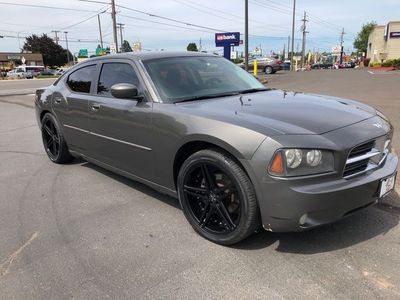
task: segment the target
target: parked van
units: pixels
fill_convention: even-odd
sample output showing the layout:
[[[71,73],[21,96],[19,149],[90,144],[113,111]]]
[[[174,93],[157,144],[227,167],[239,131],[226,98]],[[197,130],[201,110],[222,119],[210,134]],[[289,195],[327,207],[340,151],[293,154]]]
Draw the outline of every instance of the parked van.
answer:
[[[15,68],[18,69],[16,70],[21,69],[24,71],[22,72],[31,73],[33,78],[41,74],[42,70],[43,72],[45,68],[44,66],[30,66],[22,65]]]

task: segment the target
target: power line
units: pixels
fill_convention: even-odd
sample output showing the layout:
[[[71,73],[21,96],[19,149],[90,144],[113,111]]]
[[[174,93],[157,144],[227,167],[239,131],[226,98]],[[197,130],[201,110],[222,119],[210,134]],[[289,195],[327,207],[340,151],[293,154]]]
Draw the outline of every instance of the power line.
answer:
[[[96,11],[81,9],[70,8],[64,7],[59,7],[42,5],[24,4],[20,3],[2,2],[0,2],[0,5],[6,5],[24,7],[41,8],[48,9],[52,9],[68,11],[87,12],[94,12]]]

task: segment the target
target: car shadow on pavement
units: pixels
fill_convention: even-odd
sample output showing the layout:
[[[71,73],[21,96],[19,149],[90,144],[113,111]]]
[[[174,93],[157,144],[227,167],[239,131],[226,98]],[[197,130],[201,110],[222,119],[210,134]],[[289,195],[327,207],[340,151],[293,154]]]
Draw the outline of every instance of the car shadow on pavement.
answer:
[[[311,254],[328,252],[349,247],[373,238],[379,235],[384,235],[399,224],[400,216],[400,208],[389,205],[392,203],[400,203],[400,197],[395,191],[384,202],[367,208],[335,223],[319,227],[309,231],[289,233],[278,233],[268,232],[262,229],[259,230],[244,241],[234,245],[230,248],[245,250],[256,250],[266,248],[271,246],[277,242],[280,242],[275,250],[279,252],[303,254]],[[139,182],[124,177],[93,164],[82,160],[76,159],[73,163],[81,163],[81,165],[101,173],[111,178],[153,198],[180,210],[181,208],[178,200],[165,194],[160,193],[153,189]]]
[[[400,214],[400,208],[389,205],[385,199],[383,202],[365,209],[346,218],[334,223],[316,228],[308,231],[292,233],[273,233],[262,230],[240,243],[232,247],[244,250],[252,250],[261,249],[272,245],[277,242],[280,242],[275,250],[279,252],[303,254],[311,254],[328,252],[349,247],[373,238],[379,235],[384,235],[399,224]],[[400,196],[395,192],[390,195],[390,203],[400,203]]]
[[[82,166],[92,169],[98,172],[130,187],[138,191],[156,199],[162,202],[178,209],[181,209],[178,199],[176,199],[165,194],[159,192],[146,185],[141,183],[122,176],[107,170],[101,167],[88,162],[82,160],[81,162]]]

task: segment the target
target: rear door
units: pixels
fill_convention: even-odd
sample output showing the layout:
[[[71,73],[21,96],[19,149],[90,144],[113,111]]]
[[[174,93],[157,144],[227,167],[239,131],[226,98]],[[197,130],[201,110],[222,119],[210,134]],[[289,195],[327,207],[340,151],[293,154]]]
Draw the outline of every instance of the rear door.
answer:
[[[153,136],[151,123],[152,117],[152,103],[138,72],[138,70],[133,62],[127,59],[114,59],[103,62],[100,68],[96,89],[89,103],[89,121],[91,145],[90,151],[92,157],[100,161],[146,179],[151,179],[153,174],[153,167],[152,150]],[[139,91],[139,95],[146,97],[142,100],[126,99],[114,98],[111,94],[111,87],[118,83],[128,83],[136,85]]]
[[[57,85],[53,94],[53,109],[59,121],[63,126],[63,130],[64,136],[70,149],[86,155],[88,148],[88,132],[89,128],[88,119],[88,106],[91,92],[93,88],[93,83],[96,76],[96,63],[85,65],[69,74],[63,85]]]

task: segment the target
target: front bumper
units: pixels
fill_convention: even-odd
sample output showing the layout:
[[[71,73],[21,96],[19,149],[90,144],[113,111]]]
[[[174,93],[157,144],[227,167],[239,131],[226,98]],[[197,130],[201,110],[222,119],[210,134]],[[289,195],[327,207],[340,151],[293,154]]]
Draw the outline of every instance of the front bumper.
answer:
[[[264,228],[269,231],[280,232],[300,231],[336,221],[372,204],[376,203],[379,197],[380,180],[394,174],[397,168],[398,158],[395,154],[390,153],[383,164],[379,168],[350,179],[339,178],[335,175],[329,176],[329,175],[318,178],[287,180],[273,180],[262,183],[258,182],[257,187],[261,214]]]

